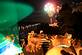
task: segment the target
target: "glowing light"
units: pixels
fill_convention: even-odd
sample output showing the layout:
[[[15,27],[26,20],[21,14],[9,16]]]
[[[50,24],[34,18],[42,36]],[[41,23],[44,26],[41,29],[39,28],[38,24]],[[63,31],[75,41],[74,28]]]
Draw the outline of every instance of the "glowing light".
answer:
[[[58,27],[58,23],[56,22],[52,23],[54,24],[49,24],[49,26],[56,27],[54,26]]]
[[[19,48],[13,45],[13,43],[11,43],[5,47],[5,51],[2,52],[1,55],[15,55],[22,52],[22,48]]]
[[[71,46],[65,45],[60,45],[56,47],[67,47],[67,48]]]
[[[49,17],[51,17],[55,14],[60,12],[58,11],[62,8],[61,7],[55,4],[49,3],[47,3],[44,7],[44,11],[48,13]]]
[[[5,42],[0,43],[0,48],[1,48],[8,44],[9,43],[11,43],[7,40],[3,41]]]
[[[47,13],[52,12],[54,12],[54,7],[52,3],[47,3],[44,8],[44,9]]]
[[[2,30],[3,28],[3,30],[8,28],[14,25],[19,21],[21,20],[25,17],[29,15],[33,12],[33,8],[31,6],[24,4],[11,2],[7,2],[3,1],[4,2],[0,2],[0,30]]]
[[[15,43],[15,44],[9,40],[5,38],[1,33],[0,36],[1,37],[0,40],[0,55],[15,55],[22,52],[22,49],[18,43]],[[2,39],[1,40],[1,38],[2,38]]]
[[[46,11],[50,17],[53,16],[53,15],[55,11],[54,5],[51,3],[47,3],[44,7],[44,11]]]

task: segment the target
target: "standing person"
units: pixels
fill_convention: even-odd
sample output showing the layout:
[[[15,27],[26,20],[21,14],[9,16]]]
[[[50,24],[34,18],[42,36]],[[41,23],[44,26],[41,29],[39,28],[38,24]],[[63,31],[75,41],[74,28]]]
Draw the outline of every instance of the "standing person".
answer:
[[[43,55],[45,55],[46,51],[47,53],[49,43],[47,42],[47,38],[45,37],[48,37],[44,34],[43,30],[40,30],[39,37],[41,37],[42,47],[43,51]]]
[[[40,30],[39,34],[37,35],[41,38],[44,38],[44,34],[43,30]]]
[[[27,46],[26,45],[26,50],[28,53],[26,54],[33,55],[42,55],[41,42],[41,37],[40,39],[37,35],[35,36],[34,36],[30,38]]]

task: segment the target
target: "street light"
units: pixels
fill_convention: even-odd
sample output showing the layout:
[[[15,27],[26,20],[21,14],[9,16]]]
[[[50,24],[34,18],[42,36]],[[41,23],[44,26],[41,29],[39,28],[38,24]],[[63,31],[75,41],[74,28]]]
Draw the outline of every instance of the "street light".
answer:
[[[61,7],[55,4],[51,3],[47,3],[46,5],[45,3],[44,10],[48,15],[50,18],[50,25],[52,26],[56,26],[51,22],[53,21],[52,18],[54,15],[55,13],[55,15],[59,13],[59,11],[61,8]]]

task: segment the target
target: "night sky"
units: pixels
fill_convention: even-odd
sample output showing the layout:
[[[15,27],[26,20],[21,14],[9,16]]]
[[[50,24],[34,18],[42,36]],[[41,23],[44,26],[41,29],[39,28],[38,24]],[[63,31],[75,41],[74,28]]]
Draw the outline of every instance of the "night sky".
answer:
[[[82,39],[81,35],[82,37],[82,31],[81,33],[82,27],[81,28],[82,19],[81,21],[82,12],[78,12],[80,11],[72,13],[72,7],[69,7],[74,3],[78,3],[82,1],[80,0],[62,0],[60,1],[59,1],[62,5],[63,3],[62,8],[60,11],[59,15],[56,19],[59,21],[60,25],[60,27],[61,27],[63,31],[62,31],[63,33],[65,28],[67,30],[65,31],[71,32],[69,33],[74,32],[77,33],[75,35],[80,37]],[[43,8],[44,4],[49,0],[21,0],[17,2],[19,2],[29,4],[34,8],[34,12],[32,14],[21,21],[18,23],[24,23],[22,24],[26,23],[28,24],[35,23],[49,23],[49,18],[47,14],[43,11]],[[54,2],[59,0],[53,0]],[[61,23],[62,23],[62,24],[61,25]],[[74,34],[75,33],[73,33],[73,34]]]
[[[48,23],[49,21],[49,19],[47,18],[49,18],[47,14],[44,12],[43,8],[45,4],[48,0],[15,0],[22,3],[30,4],[34,9],[34,12],[28,17],[27,17],[22,21],[20,22],[30,22],[28,23],[32,22],[36,23],[39,22],[44,23]],[[70,5],[74,2],[78,3],[79,2],[81,1],[79,0],[53,0],[55,3],[55,1],[58,2],[58,1],[62,4],[66,4]],[[51,1],[52,0],[50,0],[50,1]],[[45,20],[46,20],[46,21],[45,22]]]

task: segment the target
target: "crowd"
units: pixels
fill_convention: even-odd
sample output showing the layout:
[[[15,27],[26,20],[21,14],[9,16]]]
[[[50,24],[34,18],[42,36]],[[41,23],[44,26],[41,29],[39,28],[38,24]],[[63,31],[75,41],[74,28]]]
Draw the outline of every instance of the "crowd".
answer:
[[[50,53],[53,53],[50,50],[52,50],[55,47],[55,48],[61,48],[58,51],[61,52],[62,55],[63,55],[63,52],[65,52],[65,51],[70,54],[69,55],[72,55],[75,54],[75,55],[78,55],[79,54],[79,52],[82,49],[82,41],[78,39],[74,39],[72,38],[72,34],[65,33],[64,35],[47,35],[47,34],[44,34],[43,30],[40,30],[40,33],[38,34],[33,31],[31,31],[30,33],[29,32],[26,39],[27,39],[27,44],[25,44],[25,40],[23,38],[21,43],[21,46],[23,48],[23,53],[22,54],[24,54],[24,55],[49,55]],[[57,50],[55,49],[53,50],[54,53],[54,50]],[[62,49],[61,49],[62,48]],[[56,53],[56,52],[55,52]],[[57,54],[56,55],[57,55]]]
[[[14,34],[8,35],[5,37],[3,37],[11,43],[13,43],[12,46],[21,48],[21,51],[19,55],[54,55],[52,54],[57,55],[58,53],[58,55],[62,54],[60,55],[80,55],[82,52],[82,40],[76,39],[78,38],[73,39],[72,36],[72,34],[66,33],[63,35],[57,35],[53,34],[55,35],[50,35],[44,34],[43,30],[39,30],[41,31],[39,33],[35,33],[34,31],[29,32],[27,35],[28,36],[24,38],[26,39],[19,39],[17,35],[15,36]],[[7,45],[11,47],[11,44]],[[20,43],[20,47],[19,47],[19,43]],[[4,39],[3,42],[5,41]],[[12,47],[11,49],[13,50]],[[1,43],[0,45],[1,47]],[[19,40],[21,41],[18,41]]]

